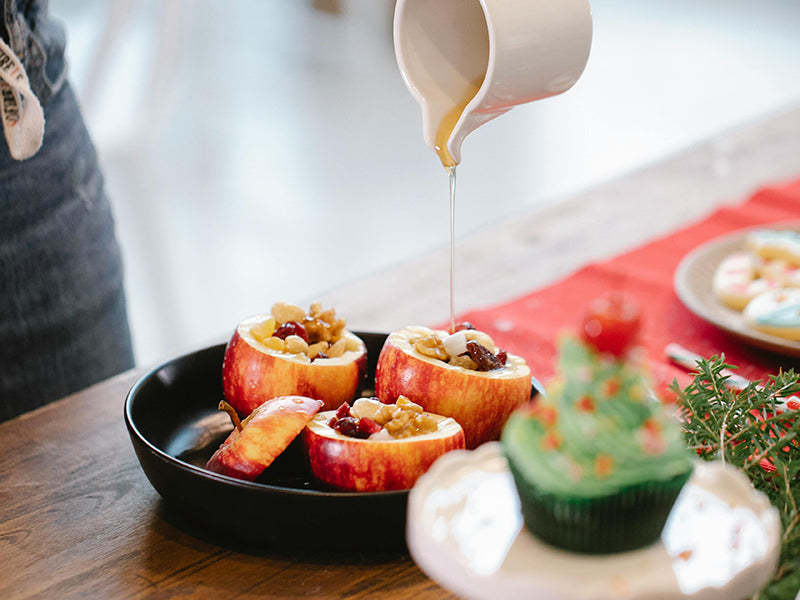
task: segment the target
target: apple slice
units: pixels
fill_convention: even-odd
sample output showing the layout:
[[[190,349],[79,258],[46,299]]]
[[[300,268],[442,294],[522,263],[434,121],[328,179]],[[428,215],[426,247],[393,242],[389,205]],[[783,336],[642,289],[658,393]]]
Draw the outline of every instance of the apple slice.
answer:
[[[339,433],[331,424],[337,415],[337,410],[318,413],[309,423],[303,432],[303,441],[314,477],[323,483],[341,491],[370,492],[410,489],[418,479],[438,457],[449,451],[464,448],[464,430],[454,419],[428,413],[422,413],[432,424],[427,432],[405,437],[394,438],[383,429],[364,439]],[[355,402],[354,409],[361,403],[372,399],[362,399]],[[375,404],[381,403],[375,398]]]
[[[343,328],[343,321],[339,320],[334,338],[327,342],[316,341],[310,332],[306,340],[296,333],[306,335],[304,324],[312,322],[319,310],[314,304],[310,315],[300,316],[305,314],[299,307],[280,303],[273,306],[272,314],[255,315],[240,322],[226,348],[222,371],[224,396],[240,415],[246,416],[265,401],[275,397],[296,394],[322,400],[326,409],[334,409],[343,403],[352,401],[362,384],[366,370],[366,346],[360,338]],[[287,306],[296,311],[300,311],[295,320],[281,321],[288,318],[281,315]],[[330,345],[331,356],[317,353],[317,347]]]
[[[499,439],[502,428],[511,413],[530,398],[532,385],[530,369],[522,358],[499,350],[488,335],[474,330],[461,331],[452,335],[442,330],[434,330],[424,327],[411,327],[391,333],[383,346],[377,364],[375,383],[375,393],[383,402],[392,403],[402,394],[429,412],[454,418],[464,429],[467,448],[474,448],[487,441]],[[484,368],[492,370],[475,370],[473,360],[468,361],[462,351],[468,342],[476,342],[492,356],[482,351],[477,354],[477,360],[487,359]]]
[[[239,479],[252,481],[262,473],[289,445],[300,433],[323,405],[321,401],[300,396],[285,396],[272,399],[259,406],[242,422],[238,423],[234,412],[233,416],[236,427],[220,447],[216,450],[207,463],[206,468],[211,471]],[[224,402],[219,407],[224,408]]]

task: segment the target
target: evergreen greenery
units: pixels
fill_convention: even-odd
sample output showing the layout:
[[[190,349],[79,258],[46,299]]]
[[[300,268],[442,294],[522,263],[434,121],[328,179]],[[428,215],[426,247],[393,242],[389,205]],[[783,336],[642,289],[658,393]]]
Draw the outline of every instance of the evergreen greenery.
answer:
[[[678,396],[684,419],[684,430],[689,445],[703,459],[722,460],[741,469],[750,479],[755,488],[765,493],[780,513],[782,528],[782,550],[779,566],[771,582],[762,590],[753,596],[753,600],[793,600],[800,589],[800,420],[800,411],[790,410],[780,413],[778,407],[780,399],[800,393],[800,383],[794,371],[782,372],[766,381],[753,383],[743,390],[736,390],[725,386],[728,379],[725,371],[734,367],[725,363],[725,355],[698,362],[693,382],[683,389],[674,381],[671,388]]]

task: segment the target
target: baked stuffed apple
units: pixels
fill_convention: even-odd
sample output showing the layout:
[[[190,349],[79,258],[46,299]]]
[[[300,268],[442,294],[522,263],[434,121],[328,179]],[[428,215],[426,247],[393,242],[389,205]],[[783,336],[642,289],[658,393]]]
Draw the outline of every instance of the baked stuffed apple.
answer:
[[[314,416],[303,431],[303,440],[313,476],[326,485],[341,491],[366,492],[409,489],[439,456],[449,451],[465,448],[464,433],[461,427],[454,419],[426,412],[418,405],[401,396],[394,405],[385,404],[376,398],[363,398],[356,400],[352,406],[344,404],[336,411],[321,412]]]
[[[394,403],[401,395],[418,404],[426,411],[455,419],[464,428],[466,448],[474,448],[487,441],[498,439],[506,421],[513,411],[530,398],[532,385],[530,369],[522,358],[508,353],[497,347],[491,337],[463,323],[455,333],[423,327],[410,327],[390,333],[382,349],[377,364],[375,383],[376,396],[383,402]]]
[[[337,317],[334,309],[323,310],[320,303],[312,303],[308,312],[294,304],[280,302],[273,305],[270,313],[253,316],[240,322],[226,348],[223,363],[223,387],[225,398],[241,416],[246,416],[265,401],[279,396],[300,395],[321,400],[325,410],[338,408],[343,402],[350,402],[358,393],[366,372],[366,346],[362,340],[346,329],[345,320]]]

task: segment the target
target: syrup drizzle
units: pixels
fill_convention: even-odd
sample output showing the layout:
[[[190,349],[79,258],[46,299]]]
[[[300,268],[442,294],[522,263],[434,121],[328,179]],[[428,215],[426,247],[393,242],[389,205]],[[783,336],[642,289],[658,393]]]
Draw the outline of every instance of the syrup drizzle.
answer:
[[[449,284],[450,288],[450,332],[455,332],[455,310],[454,306],[455,266],[454,252],[455,240],[455,200],[456,178],[456,165],[446,168],[449,177],[450,199],[450,280]]]
[[[456,163],[448,150],[447,143],[466,106],[475,96],[480,88],[482,81],[470,83],[463,96],[442,119],[437,129],[434,143],[435,149],[448,175],[450,192],[450,280],[449,284],[450,288],[450,333],[455,331],[455,260],[454,256],[455,236],[455,215]]]

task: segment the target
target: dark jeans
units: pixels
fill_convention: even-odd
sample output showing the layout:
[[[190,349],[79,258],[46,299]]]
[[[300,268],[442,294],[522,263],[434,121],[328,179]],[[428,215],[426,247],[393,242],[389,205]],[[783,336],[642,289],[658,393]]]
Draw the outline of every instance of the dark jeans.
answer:
[[[95,152],[72,90],[64,80],[63,38],[58,27],[46,20],[36,2],[27,2],[25,10],[19,9],[17,24],[8,25],[9,9],[24,3],[4,0],[6,24],[1,33],[24,63],[34,91],[44,106],[46,123],[43,146],[33,158],[18,162],[11,157],[4,139],[0,138],[0,420],[8,419],[132,367],[134,363],[125,305],[120,251],[115,236],[114,223]]]

